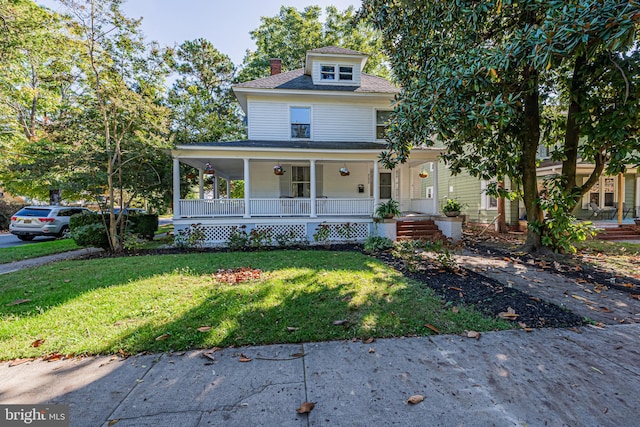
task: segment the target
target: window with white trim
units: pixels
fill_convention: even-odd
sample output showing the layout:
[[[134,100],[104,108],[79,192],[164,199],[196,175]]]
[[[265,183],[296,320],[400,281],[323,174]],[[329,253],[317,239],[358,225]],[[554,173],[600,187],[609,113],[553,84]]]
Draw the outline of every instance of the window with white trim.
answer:
[[[320,64],[320,79],[324,81],[353,81],[354,67],[350,65],[332,64]]]
[[[425,190],[425,198],[428,199],[433,199],[433,186],[427,186]]]
[[[497,199],[492,195],[488,195],[486,191],[489,184],[496,181],[489,181],[481,180],[481,210],[498,210],[498,203]]]
[[[298,139],[310,139],[311,121],[311,107],[290,107],[291,138]]]
[[[391,111],[385,110],[376,110],[376,139],[381,140],[385,139],[386,132],[390,119],[391,115]]]

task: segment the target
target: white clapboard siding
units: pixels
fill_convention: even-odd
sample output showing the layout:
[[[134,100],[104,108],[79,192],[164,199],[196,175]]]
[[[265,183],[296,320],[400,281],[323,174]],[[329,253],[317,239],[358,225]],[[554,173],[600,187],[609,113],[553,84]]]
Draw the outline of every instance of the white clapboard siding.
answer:
[[[250,101],[248,104],[248,133],[249,139],[256,140],[288,140],[290,137],[289,112],[289,104],[281,102],[270,102]]]
[[[374,112],[373,106],[346,104],[314,104],[313,111],[313,123],[314,127],[313,131],[314,139],[320,141],[356,141],[360,142],[371,141],[375,127],[373,122]]]

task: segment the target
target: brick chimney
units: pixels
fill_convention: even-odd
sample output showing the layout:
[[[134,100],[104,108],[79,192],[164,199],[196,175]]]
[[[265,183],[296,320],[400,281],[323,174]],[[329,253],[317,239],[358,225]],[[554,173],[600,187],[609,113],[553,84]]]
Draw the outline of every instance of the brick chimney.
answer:
[[[275,75],[280,74],[282,70],[282,60],[280,59],[270,59],[270,73],[272,76]]]

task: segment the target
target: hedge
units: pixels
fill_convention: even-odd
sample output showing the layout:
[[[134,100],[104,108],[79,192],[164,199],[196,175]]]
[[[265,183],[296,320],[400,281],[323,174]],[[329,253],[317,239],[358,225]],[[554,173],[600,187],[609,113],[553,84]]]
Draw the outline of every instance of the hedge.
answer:
[[[106,249],[110,248],[107,231],[105,225],[109,220],[109,216],[105,214],[84,214],[80,215],[75,215],[70,218],[70,223],[71,235],[78,246],[92,246]],[[136,234],[138,234],[147,239],[152,240],[158,228],[158,215],[154,214],[130,214],[127,219],[127,231]],[[121,234],[121,230],[118,230],[118,234]]]

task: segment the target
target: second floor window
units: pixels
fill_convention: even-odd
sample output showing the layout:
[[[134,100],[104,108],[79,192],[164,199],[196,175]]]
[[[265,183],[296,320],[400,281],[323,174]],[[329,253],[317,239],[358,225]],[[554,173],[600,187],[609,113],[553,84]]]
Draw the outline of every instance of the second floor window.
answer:
[[[300,139],[310,139],[311,121],[311,112],[309,107],[291,107],[290,111],[291,125],[291,138]]]
[[[391,111],[377,110],[376,113],[376,139],[380,140],[384,140],[386,133],[386,129],[389,123]]]

